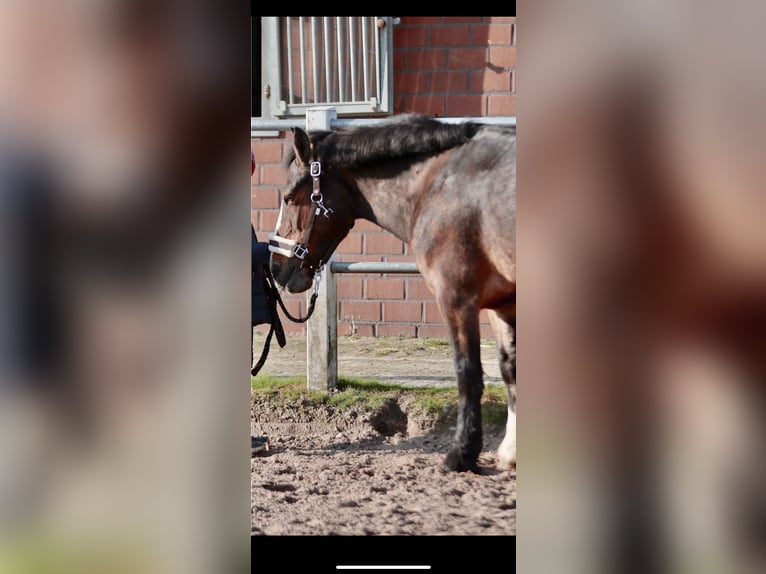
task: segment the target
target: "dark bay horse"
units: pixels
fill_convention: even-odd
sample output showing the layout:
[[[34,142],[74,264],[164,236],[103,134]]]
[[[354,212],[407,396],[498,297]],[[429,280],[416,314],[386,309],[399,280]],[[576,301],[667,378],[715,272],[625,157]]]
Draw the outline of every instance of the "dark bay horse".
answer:
[[[275,232],[270,239],[271,269],[276,282],[294,294],[310,289],[314,278],[359,217],[374,222],[407,243],[448,324],[453,351],[459,397],[458,421],[454,444],[443,464],[450,471],[478,471],[477,459],[482,447],[481,398],[484,386],[480,354],[479,312],[487,308],[499,351],[501,372],[508,391],[508,414],[506,435],[498,451],[500,467],[512,468],[516,461],[515,386],[516,247],[515,242],[516,182],[516,130],[473,123],[446,124],[422,115],[401,115],[397,120],[370,127],[308,134],[299,128],[293,130],[293,149],[287,160],[289,178]]]

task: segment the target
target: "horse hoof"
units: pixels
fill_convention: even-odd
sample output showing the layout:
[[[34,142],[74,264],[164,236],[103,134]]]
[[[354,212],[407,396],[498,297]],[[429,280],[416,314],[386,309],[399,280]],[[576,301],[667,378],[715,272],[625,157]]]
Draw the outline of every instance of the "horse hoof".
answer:
[[[506,437],[501,444],[497,451],[498,459],[498,468],[502,470],[512,470],[516,468],[516,442],[515,437],[510,439]]]
[[[452,472],[464,472],[469,471],[478,474],[480,473],[479,468],[475,460],[469,460],[461,453],[459,449],[452,449],[448,454],[445,459],[442,466],[445,471]]]

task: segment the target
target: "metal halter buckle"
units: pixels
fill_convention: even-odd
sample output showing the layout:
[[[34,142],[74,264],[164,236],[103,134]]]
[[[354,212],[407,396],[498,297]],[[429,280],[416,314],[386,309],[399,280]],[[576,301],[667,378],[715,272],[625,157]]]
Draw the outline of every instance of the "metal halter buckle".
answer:
[[[293,251],[294,255],[299,259],[303,260],[308,255],[309,251],[308,247],[302,244],[295,244]]]
[[[310,163],[310,175],[313,177],[318,177],[321,173],[321,166],[320,162],[316,161],[314,161]]]

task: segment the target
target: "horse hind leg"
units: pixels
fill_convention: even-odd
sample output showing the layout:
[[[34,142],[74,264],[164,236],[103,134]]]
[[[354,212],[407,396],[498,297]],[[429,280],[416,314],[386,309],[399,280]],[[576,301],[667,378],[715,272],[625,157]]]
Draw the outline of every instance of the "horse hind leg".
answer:
[[[508,398],[506,432],[503,440],[498,449],[498,467],[509,470],[515,467],[516,463],[516,355],[515,332],[515,319],[502,316],[497,311],[488,311],[491,326],[496,338],[500,367],[500,371],[506,386]]]

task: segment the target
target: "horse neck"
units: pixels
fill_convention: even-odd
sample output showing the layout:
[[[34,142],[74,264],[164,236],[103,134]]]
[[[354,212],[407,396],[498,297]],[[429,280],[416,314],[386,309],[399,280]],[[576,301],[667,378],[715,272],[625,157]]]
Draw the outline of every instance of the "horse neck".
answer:
[[[422,188],[422,180],[434,158],[414,160],[391,161],[382,166],[356,169],[353,174],[359,195],[356,207],[356,214],[358,218],[366,219],[378,225],[405,242],[409,242],[414,209]]]

